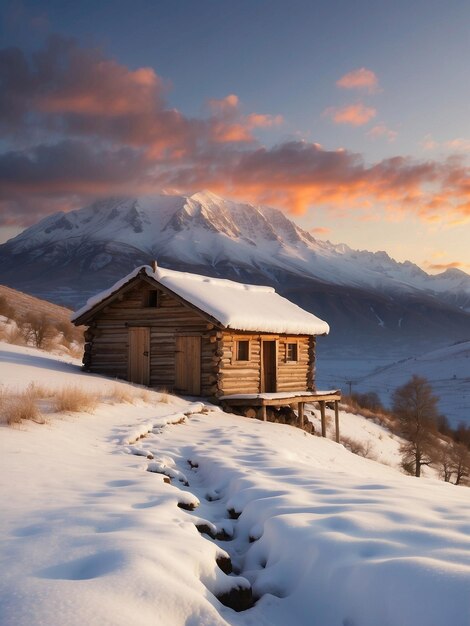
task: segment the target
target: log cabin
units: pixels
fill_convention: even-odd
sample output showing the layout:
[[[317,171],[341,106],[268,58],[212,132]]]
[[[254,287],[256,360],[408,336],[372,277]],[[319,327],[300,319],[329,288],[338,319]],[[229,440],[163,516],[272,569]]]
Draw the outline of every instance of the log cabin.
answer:
[[[315,336],[328,334],[330,328],[327,323],[276,293],[274,288],[240,283],[161,268],[155,265],[137,268],[109,289],[92,298],[71,317],[75,325],[86,325],[83,364],[85,370],[185,395],[210,397],[218,400],[234,394],[283,394],[289,396],[315,392]]]

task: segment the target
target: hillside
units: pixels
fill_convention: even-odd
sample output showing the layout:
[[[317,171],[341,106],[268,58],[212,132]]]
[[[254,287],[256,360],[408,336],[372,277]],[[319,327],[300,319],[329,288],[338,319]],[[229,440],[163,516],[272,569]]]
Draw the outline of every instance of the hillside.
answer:
[[[327,341],[330,349],[342,350],[362,346],[375,353],[397,349],[405,356],[470,337],[470,276],[458,270],[450,270],[437,276],[428,275],[411,262],[397,263],[384,252],[355,251],[343,244],[318,241],[276,209],[228,201],[208,192],[202,192],[191,196],[159,196],[136,198],[110,198],[72,212],[51,215],[0,247],[0,281],[40,297],[77,308],[91,295],[107,287],[136,267],[157,258],[160,266],[258,284],[269,284],[282,294],[330,323],[333,331]]]
[[[16,317],[24,316],[32,312],[39,315],[44,315],[50,320],[57,323],[70,323],[71,309],[47,301],[30,295],[11,288],[4,285],[0,285],[0,300],[8,305],[14,312]]]
[[[42,299],[34,297],[0,284],[0,340],[17,345],[33,346],[46,349],[52,352],[74,356],[80,356],[83,351],[83,335],[84,327],[75,327],[70,320],[71,310],[57,305]]]
[[[344,392],[348,391],[350,381],[353,392],[376,392],[386,406],[390,406],[392,392],[410,379],[412,375],[417,374],[429,380],[435,394],[439,397],[439,409],[454,427],[461,421],[467,424],[470,422],[470,341],[464,341],[413,357],[390,362],[392,354],[381,360],[356,357],[356,360],[345,361],[330,357],[327,353],[319,353],[318,375],[319,383],[326,388],[337,385],[341,386]]]
[[[117,399],[114,381],[81,373],[77,361],[56,357],[31,349],[4,345],[0,373],[6,384],[76,385],[105,394],[93,413],[50,414],[45,425],[26,422],[18,428],[0,427],[0,473],[10,478],[2,483],[0,494],[3,504],[0,549],[0,565],[5,575],[0,578],[0,622],[6,626],[107,624],[145,626],[152,624],[226,626],[255,624],[263,626],[362,625],[467,626],[470,614],[470,541],[468,535],[469,502],[467,489],[434,480],[408,478],[392,467],[353,455],[335,442],[312,436],[295,428],[224,414],[215,407],[153,392],[139,397],[140,389],[120,383],[134,397],[133,404]],[[255,606],[237,614],[219,601],[234,587],[253,594]],[[393,464],[396,443],[383,429],[370,432]],[[341,423],[359,438],[364,431],[360,417],[341,413]],[[229,556],[234,572],[229,573]]]

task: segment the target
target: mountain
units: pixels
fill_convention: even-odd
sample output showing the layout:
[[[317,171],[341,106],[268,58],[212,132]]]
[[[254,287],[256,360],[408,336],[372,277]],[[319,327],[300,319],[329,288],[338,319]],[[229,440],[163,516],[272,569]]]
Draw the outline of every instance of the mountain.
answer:
[[[331,346],[356,347],[360,340],[376,350],[407,343],[433,345],[442,345],[470,337],[470,276],[458,270],[450,270],[433,277],[410,262],[398,263],[383,252],[356,251],[343,244],[338,245],[317,240],[276,209],[225,200],[208,191],[188,196],[165,195],[137,198],[109,198],[78,210],[49,216],[0,247],[0,282],[52,301],[77,307],[92,294],[106,287],[138,265],[155,259],[163,266],[253,283],[273,285],[279,292],[329,321],[332,327]]]

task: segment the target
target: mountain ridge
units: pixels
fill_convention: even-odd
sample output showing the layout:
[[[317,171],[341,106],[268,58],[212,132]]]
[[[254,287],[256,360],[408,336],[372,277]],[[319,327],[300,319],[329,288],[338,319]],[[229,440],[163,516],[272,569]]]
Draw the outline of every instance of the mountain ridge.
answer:
[[[360,329],[360,335],[369,342],[388,340],[399,341],[405,336],[412,340],[444,334],[449,342],[470,337],[470,275],[458,270],[431,276],[409,261],[397,262],[386,253],[353,250],[347,245],[318,240],[276,209],[225,200],[210,192],[199,192],[190,196],[163,195],[134,198],[115,197],[97,201],[81,209],[51,215],[0,246],[0,282],[49,300],[78,307],[91,295],[108,286],[134,268],[155,259],[163,266],[246,282],[271,285],[301,306],[324,318],[336,321],[338,342],[350,341],[351,327]]]

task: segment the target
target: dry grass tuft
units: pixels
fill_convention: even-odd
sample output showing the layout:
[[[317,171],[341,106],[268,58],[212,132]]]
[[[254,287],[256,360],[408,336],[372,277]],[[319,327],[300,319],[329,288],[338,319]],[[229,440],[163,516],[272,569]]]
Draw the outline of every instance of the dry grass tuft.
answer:
[[[167,404],[170,402],[170,395],[168,389],[164,387],[163,387],[159,389],[159,394],[160,394],[159,398],[159,402]]]
[[[27,390],[16,394],[9,394],[6,390],[0,391],[0,421],[9,425],[13,425],[18,424],[25,420],[29,420],[38,423],[44,423],[44,419],[37,404],[37,398],[32,389],[28,388]]]
[[[148,403],[151,401],[152,393],[147,389],[136,388],[135,391],[135,398],[139,399],[146,403]]]
[[[122,385],[116,384],[111,392],[110,400],[116,403],[124,403],[133,404],[135,400],[135,394],[133,390],[126,386]]]
[[[56,412],[87,412],[91,413],[96,407],[98,403],[98,396],[96,393],[87,391],[77,386],[67,386],[55,392],[53,398],[53,407]]]
[[[373,446],[370,440],[364,441],[358,440],[351,437],[345,436],[341,436],[341,442],[344,446],[347,449],[354,454],[370,459],[376,459],[375,453],[373,449]]]

